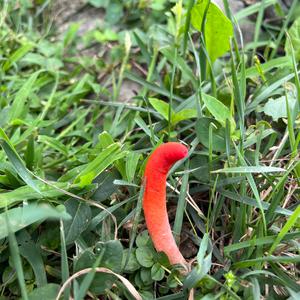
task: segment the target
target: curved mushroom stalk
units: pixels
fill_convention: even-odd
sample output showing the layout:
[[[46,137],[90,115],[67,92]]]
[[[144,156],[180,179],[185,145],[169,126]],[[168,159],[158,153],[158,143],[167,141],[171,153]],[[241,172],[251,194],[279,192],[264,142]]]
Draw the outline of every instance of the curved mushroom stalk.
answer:
[[[180,264],[184,266],[187,264],[184,258],[180,252],[173,237],[168,217],[166,203],[166,181],[168,172],[175,162],[187,156],[188,150],[184,145],[174,142],[170,142],[161,145],[152,153],[147,162],[144,175],[145,183],[145,189],[143,199],[143,205],[145,218],[147,227],[155,248],[158,252],[163,251],[168,257],[171,264]]]

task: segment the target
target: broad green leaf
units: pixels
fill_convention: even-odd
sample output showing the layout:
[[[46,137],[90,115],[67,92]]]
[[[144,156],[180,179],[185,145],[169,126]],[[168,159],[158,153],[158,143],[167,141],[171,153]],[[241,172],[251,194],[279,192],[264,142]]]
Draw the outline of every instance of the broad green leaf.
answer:
[[[119,173],[115,170],[110,171],[112,172],[104,172],[99,175],[94,181],[94,183],[98,185],[97,189],[95,189],[92,197],[94,201],[101,202],[107,199],[114,193],[118,190],[118,187],[114,184],[114,180],[116,180],[116,178],[120,178],[120,177]]]
[[[173,114],[172,119],[172,124],[174,124],[174,125],[180,122],[180,121],[189,120],[187,119],[197,118],[197,111],[194,109],[184,109],[180,111]]]
[[[103,7],[101,8],[106,8],[109,4],[109,0],[88,0],[87,2],[93,6],[98,8]]]
[[[116,143],[109,145],[106,149],[105,149],[93,160],[85,166],[85,167],[78,175],[75,179],[75,183],[79,183],[80,186],[83,187],[92,183],[93,180],[102,172],[115,161],[125,156],[128,153],[125,151],[121,151],[120,144]]]
[[[60,286],[57,284],[51,283],[42,287],[36,288],[29,294],[28,295],[29,300],[42,300],[40,299],[54,300],[56,299]]]
[[[215,171],[212,171],[212,173],[269,173],[280,172],[284,172],[287,170],[280,168],[276,167],[262,166],[242,166],[240,167],[236,167],[220,169]]]
[[[123,247],[120,241],[118,240],[111,240],[104,243],[102,242],[98,242],[95,247],[95,250],[96,254],[100,254],[102,251],[103,255],[101,259],[100,265],[106,267],[115,272],[119,273],[121,272],[123,253]]]
[[[98,42],[103,43],[109,41],[118,41],[119,37],[117,33],[111,29],[108,28],[103,31],[103,32],[99,30],[95,30],[94,33],[94,37]]]
[[[6,217],[7,215],[9,222],[9,230],[13,233],[18,231],[36,222],[44,220],[49,218],[52,219],[63,219],[65,220],[70,219],[71,216],[63,210],[60,210],[53,207],[45,204],[40,205],[34,204],[30,204],[32,205],[27,205],[23,207],[14,208],[0,214],[0,240],[8,236],[8,230],[7,226]]]
[[[293,289],[286,287],[290,295],[291,296],[287,299],[290,300],[298,300],[300,297],[300,292],[295,292]]]
[[[151,0],[153,1],[149,2],[151,6],[151,9],[159,11],[162,11],[165,7],[165,3],[166,5],[167,0]]]
[[[197,116],[197,111],[194,109],[182,109],[181,111],[177,112],[175,112],[172,108],[171,110],[171,121],[172,125],[175,125],[179,122],[185,120],[198,117]],[[169,119],[169,104],[164,101],[161,100],[156,98],[149,98],[150,103],[153,107],[162,117],[168,121]]]
[[[138,235],[136,239],[136,243],[138,247],[143,247],[148,245],[151,244],[151,240],[149,234],[147,230],[145,230],[138,234]]]
[[[76,298],[79,300],[83,300],[88,291],[88,290],[92,290],[96,292],[95,289],[98,290],[97,294],[100,294],[99,288],[99,284],[101,289],[103,289],[102,285],[107,286],[106,282],[102,284],[98,282],[94,283],[94,288],[92,284],[96,276],[103,275],[101,274],[97,274],[95,269],[101,263],[102,267],[104,264],[108,270],[114,269],[116,272],[121,273],[122,250],[123,250],[121,243],[117,240],[112,240],[114,241],[109,241],[105,243],[101,242],[97,243],[95,247],[95,251],[98,256],[95,256],[95,260],[93,263],[93,269],[85,276],[80,285],[80,289]],[[103,281],[103,277],[108,277],[105,275],[100,277],[100,280]]]
[[[65,204],[67,212],[71,215],[72,219],[64,221],[64,225],[65,239],[67,245],[75,241],[79,236],[88,226],[90,222],[91,218],[91,209],[89,205],[76,199],[69,199]]]
[[[197,120],[196,127],[196,131],[199,142],[203,144],[205,147],[209,148],[209,127],[213,125],[212,146],[213,151],[222,152],[226,151],[225,130],[220,124],[220,123],[215,120],[211,118],[208,118],[202,117]]]
[[[149,268],[141,268],[140,271],[140,277],[142,281],[145,286],[148,286],[153,283],[153,281],[151,275],[151,269]]]
[[[78,256],[75,257],[74,262],[74,272],[79,271],[86,268],[92,267],[93,264],[96,258],[94,252],[92,251],[93,250],[89,248],[79,253]]]
[[[136,258],[135,252],[134,249],[129,253],[130,249],[126,249],[122,251],[124,252],[123,253],[122,268],[126,273],[132,273],[139,269],[141,267]],[[128,254],[129,256],[129,258],[125,267],[124,269],[124,267]]]
[[[165,274],[165,270],[163,269],[159,263],[156,263],[152,266],[151,271],[151,278],[155,281],[159,281],[163,279]]]
[[[41,248],[37,244],[32,241],[30,234],[25,230],[21,230],[23,231],[19,231],[16,235],[16,237],[19,247],[19,251],[22,256],[28,261],[34,271],[36,283],[38,287],[39,287],[43,286],[47,284],[47,278],[44,264],[41,252]]]
[[[120,273],[121,271],[123,255],[123,248],[121,243],[117,240],[112,240],[110,241],[97,243],[94,248],[95,249],[95,253],[88,249],[82,252],[75,260],[74,271],[77,272],[86,268],[94,267],[93,266],[99,256],[102,256],[98,266],[96,267],[105,267],[115,272]],[[104,293],[105,289],[110,288],[115,280],[115,277],[110,274],[100,273],[96,273],[94,277],[93,281],[90,287],[90,290],[97,294]],[[80,278],[79,280],[80,282],[84,279]]]
[[[226,127],[226,120],[228,119],[230,123],[231,127],[231,132],[235,131],[236,126],[235,122],[228,107],[223,104],[223,103],[212,96],[205,94],[204,93],[202,98],[204,103],[209,111],[215,118],[218,122],[222,124],[223,127]]]
[[[211,60],[213,62],[219,57],[226,53],[230,48],[230,39],[233,35],[233,27],[230,21],[224,14],[219,7],[212,2],[210,2],[206,17],[205,28],[205,33],[204,31],[206,47]],[[197,4],[193,8],[191,14],[191,22],[194,27],[200,32],[202,28],[202,23],[204,15],[205,9],[209,1],[207,0],[198,0]]]
[[[169,104],[164,101],[161,100],[156,98],[149,98],[149,101],[150,103],[157,112],[166,120],[170,119],[169,118]],[[172,109],[171,112],[172,115],[174,113]]]
[[[287,113],[286,98],[287,97],[283,96],[276,99],[269,99],[267,102],[264,106],[264,113],[269,116],[271,116],[274,121],[277,122],[279,118],[287,118]],[[289,95],[288,94],[288,99],[289,107],[291,111],[295,109],[295,106],[297,102],[296,98]]]
[[[209,165],[209,160],[207,156],[205,155],[195,155],[190,161],[190,169],[194,176],[202,182],[204,183],[208,183],[211,176],[210,173],[210,169],[216,169],[221,166],[216,162],[213,162]],[[211,187],[207,186],[207,190]]]
[[[84,269],[93,267],[95,263],[99,256],[99,254],[97,255],[90,249],[86,249],[86,250],[80,253],[78,257],[75,258],[74,263],[74,272],[78,272]],[[98,294],[102,293],[108,288],[110,289],[115,280],[115,279],[111,274],[96,273],[90,286],[89,289],[94,292],[98,291],[97,292]],[[84,277],[82,277],[78,279],[78,283],[82,284]],[[101,261],[98,266],[97,267],[101,265]],[[97,290],[95,291],[94,288]]]
[[[293,47],[295,54],[296,61],[299,62],[300,60],[300,17],[298,17],[294,22],[288,31]],[[291,56],[292,52],[291,46],[290,45],[288,39],[286,39],[285,46],[285,51],[288,56]]]
[[[136,257],[140,265],[144,266],[142,267],[151,268],[154,263],[153,257],[153,253],[149,247],[145,246],[141,247],[138,247],[136,250]]]
[[[112,137],[107,131],[103,131],[98,137],[99,143],[102,148],[106,148],[112,144],[114,143],[114,141]]]
[[[123,6],[122,1],[118,0],[112,0],[108,1],[108,6],[106,7],[106,11],[105,20],[106,22],[112,25],[115,24],[117,24],[123,16],[124,12],[123,11]]]

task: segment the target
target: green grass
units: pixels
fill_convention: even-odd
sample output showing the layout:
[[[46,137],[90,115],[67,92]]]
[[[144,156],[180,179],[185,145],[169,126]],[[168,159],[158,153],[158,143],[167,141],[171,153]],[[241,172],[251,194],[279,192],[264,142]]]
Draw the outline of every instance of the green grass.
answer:
[[[224,0],[226,15],[210,17],[214,13],[210,1],[203,1],[201,22],[192,1],[116,1],[94,1],[88,1],[84,9],[90,5],[105,12],[104,23],[81,33],[81,23],[74,23],[60,35],[55,25],[51,1],[3,1],[0,13],[0,226],[0,299],[64,299],[189,299],[262,299],[299,299],[299,267],[300,133],[299,34],[296,20],[300,7],[296,0],[286,12],[272,0],[264,0],[262,5],[254,4],[234,15]],[[188,158],[172,167],[168,180],[168,211],[174,235],[191,266],[190,273],[184,274],[175,266],[170,265],[166,256],[155,251],[146,229],[142,208],[143,186],[143,173],[147,157],[158,143],[178,140],[190,147]],[[256,18],[253,41],[241,43],[239,26],[245,17],[255,14]],[[266,20],[264,11],[273,7],[278,16],[275,20]],[[236,29],[229,42],[224,21]],[[216,26],[224,33],[223,38],[209,35]],[[127,83],[135,84],[134,93],[128,97]],[[214,61],[217,47],[227,50]],[[208,46],[216,38],[215,47]]]

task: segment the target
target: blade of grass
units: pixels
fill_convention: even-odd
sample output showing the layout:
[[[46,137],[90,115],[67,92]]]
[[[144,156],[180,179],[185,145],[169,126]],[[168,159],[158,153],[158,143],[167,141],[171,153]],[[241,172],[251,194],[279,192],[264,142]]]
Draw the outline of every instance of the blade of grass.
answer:
[[[277,239],[278,235],[275,235],[271,236],[267,236],[260,238],[253,238],[253,239],[229,245],[224,247],[224,252],[226,255],[232,252],[242,249],[255,246],[263,246],[271,244],[274,244],[275,240]],[[295,231],[297,232],[288,233],[284,235],[281,241],[288,241],[294,239],[298,239],[300,236],[300,231]]]
[[[284,56],[285,57],[280,57],[269,60],[263,63],[260,63],[260,71],[264,73],[269,71],[275,68],[279,68],[288,67],[292,64],[291,63],[290,57]],[[245,70],[245,74],[246,78],[248,78],[255,77],[260,75],[259,71],[256,66],[251,66],[253,67],[250,67]],[[239,72],[238,77],[238,78],[241,76]]]
[[[260,103],[269,97],[272,92],[281,86],[286,82],[287,82],[292,79],[295,75],[296,74],[289,74],[281,78],[267,86],[266,87],[264,86],[254,95],[252,100],[251,103],[246,106],[245,114],[247,115],[254,111]]]
[[[269,262],[271,269],[280,279],[280,281],[284,282],[284,287],[289,287],[295,291],[298,292],[300,292],[300,288],[298,283],[290,277],[287,273],[283,271],[282,267],[280,267],[276,264],[272,262]]]
[[[18,280],[21,291],[22,299],[27,300],[29,299],[27,293],[26,285],[25,281],[23,268],[18,246],[18,244],[15,236],[14,233],[9,230],[8,235],[10,253],[11,255],[12,261],[16,270]],[[6,227],[9,228],[11,227],[10,224],[9,218],[10,217],[6,216]]]
[[[34,87],[34,83],[36,82],[37,78],[41,72],[44,72],[41,70],[32,74],[22,87],[20,89],[15,96],[14,100],[11,106],[9,113],[9,120],[7,121],[12,121],[15,119],[20,117],[23,112],[26,101],[28,97],[32,91]]]
[[[69,191],[73,186],[75,189],[76,185],[72,185],[68,183],[50,182],[50,185],[42,184],[41,186],[39,181],[35,180],[35,183],[39,188],[41,192],[37,192],[29,186],[23,186],[18,188],[11,191],[0,193],[0,208],[8,206],[13,205],[19,202],[29,200],[47,198],[54,198],[59,196],[64,195],[64,191]]]
[[[44,262],[42,256],[41,252],[41,248],[37,245],[35,244],[27,230],[23,230],[19,232],[18,232],[16,236],[19,247],[19,249],[20,255],[24,257],[32,267],[35,277],[37,287],[41,287],[47,285],[47,279]]]
[[[235,18],[239,21],[251,15],[256,13],[260,10],[261,4],[262,3],[258,2],[254,4],[247,7],[240,11],[235,14]],[[266,8],[277,3],[277,0],[265,0],[265,8]]]
[[[87,274],[85,276],[80,286],[77,297],[76,296],[75,300],[82,300],[84,299],[93,280],[96,274],[96,269],[99,265],[105,251],[105,247],[104,246],[101,250],[101,251],[97,257],[96,260],[93,265],[91,271]]]
[[[173,67],[175,64],[187,78],[189,78],[195,88],[197,86],[197,82],[195,79],[195,77],[193,71],[187,63],[182,57],[178,56],[178,53],[174,55],[173,49],[170,47],[166,48],[163,48],[159,51],[172,63]],[[170,93],[171,95],[171,90]]]
[[[30,51],[34,48],[34,44],[27,42],[15,51],[4,64],[2,68],[3,68],[3,71],[5,71],[9,70],[12,65],[18,61],[23,57]]]
[[[122,63],[120,68],[118,81],[116,87],[113,91],[113,95],[112,100],[114,102],[118,100],[122,83],[123,82],[124,74],[129,57],[130,53],[131,44],[131,40],[129,32],[125,32],[125,44],[124,46],[125,50],[125,54],[123,58]]]
[[[125,263],[124,268],[126,267],[129,261],[130,255],[131,252],[132,254],[132,249],[136,238],[138,226],[142,209],[143,198],[145,189],[145,185],[146,183],[144,182],[141,187],[135,210],[135,215],[134,215],[132,231],[131,231],[129,247],[128,255],[127,255]]]
[[[195,0],[189,0],[187,5],[187,9],[185,23],[184,27],[183,40],[183,48],[182,53],[184,58],[186,56],[188,41],[189,36],[189,32],[191,20],[191,11],[194,5]]]
[[[239,84],[245,81],[244,68],[242,68],[241,75],[240,79],[238,81],[237,73],[237,69],[236,65],[234,61],[234,57],[232,49],[231,48],[230,54],[231,52],[231,71],[232,73],[233,87],[235,104],[237,108],[237,110],[239,121],[238,123],[240,127],[241,133],[241,140],[243,143],[244,137],[243,139],[244,133],[244,129],[245,103],[244,99],[245,93],[245,91],[242,91],[242,84]],[[243,61],[241,65],[241,67],[245,65]]]
[[[183,220],[184,213],[186,204],[186,200],[185,200],[188,188],[189,180],[189,173],[185,173],[183,176],[177,206],[175,219],[173,227],[173,231],[178,240],[179,237],[181,232]],[[189,166],[188,160],[187,162],[186,160],[185,166],[185,170],[188,170]]]
[[[258,14],[256,21],[254,35],[254,43],[255,45],[252,51],[252,61],[253,61],[256,51],[256,45],[258,41],[260,32],[261,32],[261,27],[264,14],[265,8],[265,4],[266,0],[262,0],[261,3]]]
[[[265,210],[267,210],[270,206],[270,204],[263,201],[260,201],[260,204],[257,203],[257,199],[254,199],[250,197],[246,196],[241,196],[240,194],[232,192],[227,190],[221,190],[223,189],[219,190],[218,190],[220,194],[232,200],[246,204],[250,206],[260,208],[260,206]],[[288,216],[292,215],[293,212],[290,210],[279,207],[276,207],[275,212],[279,214]]]
[[[156,142],[160,141],[159,140],[159,138],[155,135],[154,134],[153,129],[149,129],[147,125],[143,119],[139,116],[138,115],[135,119],[136,124],[145,132],[147,136],[148,136],[153,140]]]
[[[278,50],[279,47],[282,39],[286,31],[287,27],[296,8],[299,2],[299,0],[294,0],[289,8],[287,16],[286,16],[283,24],[281,27],[280,33],[279,34],[275,42],[275,47],[272,51],[270,55],[269,59],[273,59]]]
[[[32,177],[32,173],[26,168],[25,164],[16,151],[9,139],[1,127],[0,129],[0,144],[5,152],[8,158],[9,159],[18,175],[22,178],[25,183],[37,192],[41,194],[41,192],[39,188],[35,183],[35,182]]]
[[[103,106],[115,107],[117,108],[121,106],[124,109],[126,109],[134,111],[143,112],[147,113],[148,112],[156,116],[160,115],[154,110],[150,108],[149,109],[145,109],[145,108],[133,105],[134,104],[129,105],[122,102],[115,102],[96,100],[86,99],[82,99],[81,102],[86,103],[92,103],[97,104]],[[140,99],[140,97],[135,97],[135,99]]]
[[[70,275],[69,273],[69,269],[67,253],[65,238],[64,225],[63,220],[61,220],[60,223],[60,232],[61,252],[61,277],[62,283],[65,283],[68,279]],[[69,300],[70,298],[70,287],[66,287],[64,295],[64,300]]]
[[[61,212],[54,208],[46,204],[44,205],[30,204],[23,207],[19,207],[7,210],[6,212],[0,214],[0,222],[2,225],[0,228],[0,240],[8,236],[9,232],[13,233],[18,231],[34,223],[42,221],[48,218],[53,219],[57,219],[61,218],[65,220],[69,219],[71,217],[66,212],[62,211]],[[5,217],[9,218],[10,222],[9,223],[10,227],[3,226],[5,223]]]
[[[268,173],[281,172],[285,172],[286,170],[282,168],[265,166],[243,166],[239,167],[225,168],[213,171],[210,173],[238,173],[242,174],[247,173]]]
[[[262,221],[264,230],[264,234],[268,233],[267,232],[267,227],[265,215],[264,211],[260,197],[256,184],[253,177],[250,173],[246,173],[246,176],[249,184],[251,188],[257,202],[257,204],[261,212]],[[234,146],[238,155],[239,159],[242,164],[242,165],[247,166],[246,162],[243,157],[236,145],[234,143]]]
[[[292,256],[275,256],[269,255],[271,256],[260,257],[253,259],[241,261],[233,264],[232,267],[235,268],[245,268],[250,267],[256,264],[257,263],[274,262],[283,263],[299,263],[300,261],[300,255]]]
[[[275,213],[276,207],[278,207],[284,198],[284,187],[285,181],[282,181],[282,184],[277,184],[277,185],[274,189],[269,199],[270,199],[270,205],[266,213],[266,220],[268,223],[273,220],[278,215]]]
[[[138,83],[149,90],[157,93],[167,97],[170,97],[170,91],[167,90],[155,84],[150,83],[134,74],[127,71],[125,71],[124,74],[124,76],[128,79]],[[173,95],[173,99],[180,102],[184,100],[180,97],[176,95]]]
[[[287,92],[285,91],[286,108],[287,114],[287,119],[288,121],[287,128],[289,135],[288,133],[290,143],[290,147],[291,151],[294,149],[295,139],[294,127],[290,109],[289,105],[288,100]]]
[[[54,97],[56,93],[58,87],[59,81],[59,73],[55,73],[54,75],[55,77],[55,81],[51,92],[47,102],[39,118],[40,121],[44,119],[46,116],[49,110],[53,103]]]
[[[202,102],[203,104],[202,95],[202,90],[201,83],[202,85],[201,72],[201,68],[200,63],[199,56],[191,36],[189,36],[190,42],[192,46],[193,53],[196,64],[197,69],[198,82],[197,89],[195,95],[195,99],[198,117],[202,117]]]
[[[295,83],[297,92],[297,96],[298,102],[295,107],[295,112],[293,115],[293,121],[295,117],[296,119],[297,112],[299,112],[300,106],[300,81],[297,69],[297,65],[294,48],[292,43],[290,35],[286,32],[287,37],[291,51],[291,55],[293,68],[295,76]],[[292,159],[297,156],[298,151],[298,147],[300,140],[300,132],[299,132],[297,137],[293,144],[292,153],[291,157]],[[300,167],[297,167],[295,171],[296,171],[298,178],[300,177]]]
[[[170,87],[169,107],[168,112],[168,137],[169,141],[171,140],[172,114],[173,102],[174,84],[176,72],[177,66],[177,59],[178,53],[178,49],[175,45],[174,52],[174,61],[172,65],[173,66],[172,71]]]
[[[269,251],[269,255],[271,255],[274,251],[278,245],[288,232],[295,224],[297,221],[300,215],[300,204],[289,218],[286,223],[278,234],[276,239],[272,245]]]

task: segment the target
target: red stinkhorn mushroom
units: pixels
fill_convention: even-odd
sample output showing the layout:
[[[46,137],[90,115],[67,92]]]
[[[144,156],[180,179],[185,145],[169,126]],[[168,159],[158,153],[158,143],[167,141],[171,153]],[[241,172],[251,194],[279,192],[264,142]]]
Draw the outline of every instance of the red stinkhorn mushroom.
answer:
[[[180,264],[185,266],[186,262],[179,250],[172,234],[167,212],[166,203],[166,183],[167,175],[169,170],[175,162],[187,156],[188,150],[184,145],[174,142],[170,142],[161,145],[152,153],[147,162],[144,175],[145,183],[145,187],[143,199],[143,205],[145,218],[147,227],[155,248],[158,252],[164,252],[168,257],[171,264]]]

